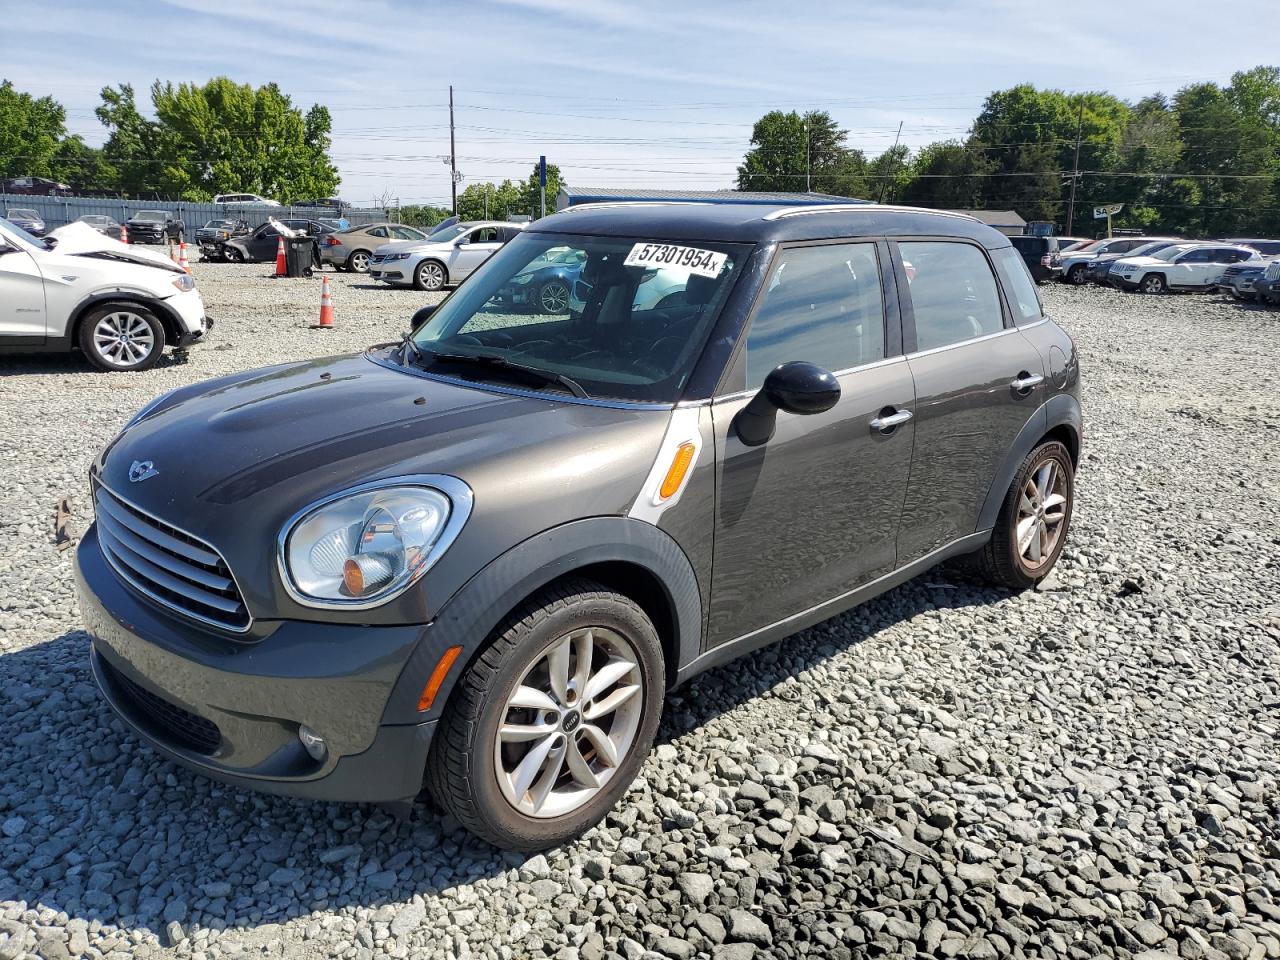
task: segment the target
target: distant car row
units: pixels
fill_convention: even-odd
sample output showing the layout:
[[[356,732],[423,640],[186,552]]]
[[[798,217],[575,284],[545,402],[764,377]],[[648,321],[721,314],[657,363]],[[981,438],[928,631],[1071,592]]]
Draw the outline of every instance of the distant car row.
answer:
[[[1095,241],[1069,250],[1060,257],[1060,276],[1071,285],[1100,284],[1152,294],[1174,291],[1205,291],[1228,288],[1237,297],[1246,288],[1252,296],[1252,281],[1261,276],[1271,257],[1280,256],[1280,240],[1253,238],[1236,238],[1208,241],[1196,241],[1170,237],[1124,237]]]

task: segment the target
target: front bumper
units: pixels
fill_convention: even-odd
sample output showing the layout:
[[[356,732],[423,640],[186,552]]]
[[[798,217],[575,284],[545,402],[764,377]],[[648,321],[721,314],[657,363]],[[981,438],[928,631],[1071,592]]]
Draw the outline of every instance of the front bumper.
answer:
[[[1136,273],[1125,275],[1121,274],[1111,273],[1109,276],[1110,281],[1113,285],[1122,289],[1131,291],[1139,288],[1141,279],[1144,274]]]
[[[90,656],[95,679],[112,709],[158,752],[196,771],[241,788],[326,801],[383,802],[411,799],[419,793],[435,722],[388,724],[380,722],[394,686],[425,628],[414,626],[385,627],[279,621],[269,635],[250,644],[187,624],[139,597],[117,577],[102,555],[94,526],[77,547],[75,573],[81,613],[93,639]],[[329,751],[321,760],[312,759],[297,737],[300,723],[324,737]]]

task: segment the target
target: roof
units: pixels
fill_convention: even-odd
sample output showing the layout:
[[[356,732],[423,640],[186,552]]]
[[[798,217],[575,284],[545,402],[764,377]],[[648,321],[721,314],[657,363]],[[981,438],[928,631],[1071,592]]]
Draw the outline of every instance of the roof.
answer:
[[[788,192],[757,192],[726,189],[718,190],[668,190],[596,187],[566,187],[560,191],[565,195],[568,205],[613,201],[655,201],[670,200],[704,202],[708,203],[787,204],[870,202],[820,193]]]
[[[994,226],[1008,226],[1025,227],[1027,222],[1013,210],[964,209],[948,211],[972,217],[987,225]]]
[[[527,232],[658,238],[670,241],[746,242],[753,243],[869,236],[957,236],[977,240],[989,248],[1009,246],[1008,238],[972,218],[950,212],[858,202],[841,205],[725,203],[710,204],[698,201],[586,203],[537,220],[527,228]]]

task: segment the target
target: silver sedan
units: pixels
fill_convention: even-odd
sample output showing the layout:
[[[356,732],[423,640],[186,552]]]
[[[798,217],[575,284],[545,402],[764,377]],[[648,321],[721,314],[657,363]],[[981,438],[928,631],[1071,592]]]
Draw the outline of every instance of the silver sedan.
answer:
[[[428,235],[424,231],[401,224],[381,223],[353,227],[327,235],[320,243],[321,262],[343,269],[359,273],[367,272],[370,255],[377,248],[392,242],[425,241]]]

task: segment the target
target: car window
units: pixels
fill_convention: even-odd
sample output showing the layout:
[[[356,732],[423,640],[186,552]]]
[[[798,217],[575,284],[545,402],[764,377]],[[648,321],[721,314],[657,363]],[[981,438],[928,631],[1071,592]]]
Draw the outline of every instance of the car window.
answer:
[[[1211,257],[1211,251],[1208,249],[1197,249],[1190,251],[1181,257],[1177,262],[1182,263],[1202,263],[1209,262]]]
[[[384,227],[373,227],[368,230],[368,234],[371,236],[381,238],[387,238],[389,235],[388,229]]]
[[[494,227],[484,227],[474,231],[467,237],[466,242],[471,243],[493,243],[499,241],[498,228]]]
[[[934,349],[1000,331],[1004,325],[995,279],[985,255],[978,247],[965,243],[941,241],[899,242],[900,255],[914,267],[914,276],[909,282],[910,297],[914,312],[917,350]]]
[[[1034,281],[1022,257],[1014,249],[1002,249],[994,253],[995,262],[1004,282],[1006,293],[1010,300],[1016,322],[1029,322],[1041,319],[1043,310]]]
[[[835,372],[884,359],[884,312],[876,245],[866,242],[794,248],[782,251],[778,256],[762,300],[753,317],[746,344],[746,387],[757,389],[771,370],[788,361],[810,361]]]

